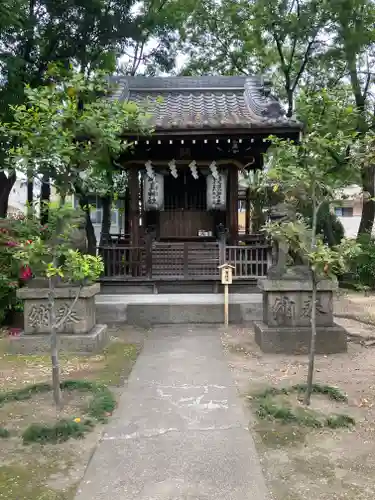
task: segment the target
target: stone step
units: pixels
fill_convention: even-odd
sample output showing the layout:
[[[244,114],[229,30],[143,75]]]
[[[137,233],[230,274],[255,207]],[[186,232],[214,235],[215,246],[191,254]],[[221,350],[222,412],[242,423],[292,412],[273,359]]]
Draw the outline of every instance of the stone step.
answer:
[[[184,295],[178,294],[148,295],[117,295],[101,295],[96,298],[97,321],[108,324],[119,323],[126,323],[146,327],[161,324],[224,324],[224,299],[222,294],[188,294]],[[253,293],[251,294],[234,294],[230,295],[229,316],[230,323],[247,323],[262,319],[262,298],[260,294]]]

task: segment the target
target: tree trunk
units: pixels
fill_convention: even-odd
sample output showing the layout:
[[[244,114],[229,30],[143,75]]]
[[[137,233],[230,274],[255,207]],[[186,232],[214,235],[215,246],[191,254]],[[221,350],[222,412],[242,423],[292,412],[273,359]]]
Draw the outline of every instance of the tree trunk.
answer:
[[[87,194],[83,191],[81,186],[79,184],[75,184],[75,190],[78,197],[79,201],[80,208],[84,211],[86,219],[86,228],[87,246],[88,244],[87,252],[91,255],[96,256],[96,248],[97,244],[95,232],[91,219],[90,214],[90,209],[89,200]]]
[[[94,228],[91,219],[90,214],[90,210],[89,208],[85,210],[86,216],[86,233],[88,246],[87,250],[88,254],[95,256],[96,256],[96,250],[97,242]]]
[[[358,232],[358,237],[365,234],[372,234],[373,227],[375,214],[375,203],[374,199],[375,195],[375,167],[370,167],[363,170],[362,173],[362,182],[363,192],[368,194],[366,198],[364,198],[363,206],[360,224]]]
[[[41,224],[44,225],[48,223],[49,211],[50,196],[51,192],[50,185],[50,178],[48,174],[44,174],[42,180],[41,190],[40,197],[40,214]]]
[[[91,219],[90,214],[90,210],[89,201],[86,195],[80,194],[79,199],[79,203],[81,208],[84,212],[86,217],[86,231],[87,243],[88,247],[87,250],[88,254],[96,256],[96,247],[97,243],[96,239],[95,232]]]
[[[100,245],[104,245],[108,243],[110,239],[111,218],[111,214],[112,200],[110,195],[101,198],[102,204],[102,222],[100,240]]]
[[[263,211],[263,200],[260,199],[258,194],[256,194],[252,201],[252,233],[256,233],[260,232],[265,222],[265,219]]]
[[[4,172],[0,172],[0,217],[5,217],[7,216],[9,197],[11,191],[14,184],[16,180],[16,174],[12,173],[9,177]]]
[[[294,93],[292,89],[287,86],[286,90],[287,96],[287,101],[288,103],[286,116],[288,117],[292,117],[293,116],[294,104]]]
[[[317,290],[317,286],[315,274],[313,271],[312,282],[312,297],[311,322],[311,337],[309,355],[308,373],[307,380],[307,384],[304,402],[305,405],[310,406],[313,383],[314,367],[316,344],[316,308]]]
[[[314,271],[312,269],[312,297],[310,322],[311,326],[311,336],[309,354],[308,374],[307,379],[307,385],[304,400],[304,405],[310,405],[312,390],[314,370],[316,335],[316,309],[317,287],[316,276]],[[312,227],[311,250],[314,250],[316,243],[317,219],[319,207],[317,205],[315,194],[315,183],[313,187],[312,198],[313,211],[312,218]]]
[[[49,278],[49,285],[48,304],[50,312],[50,343],[51,353],[52,375],[53,399],[58,410],[60,410],[62,406],[62,399],[60,385],[60,369],[58,351],[58,339],[56,323],[57,323],[55,304],[55,278]],[[53,260],[53,266],[56,267],[56,257]]]
[[[367,93],[363,91],[361,87],[361,80],[358,73],[357,60],[359,55],[355,50],[352,42],[350,38],[350,30],[347,32],[347,26],[343,25],[342,30],[344,37],[344,52],[347,64],[353,96],[355,101],[357,110],[359,114],[357,129],[361,137],[369,131],[369,125],[366,120],[366,105]],[[362,166],[361,176],[363,192],[370,195],[364,200],[360,224],[357,237],[364,234],[371,234],[373,227],[375,211],[375,203],[373,200],[375,192],[375,188],[374,184],[375,178],[375,166],[370,167]]]

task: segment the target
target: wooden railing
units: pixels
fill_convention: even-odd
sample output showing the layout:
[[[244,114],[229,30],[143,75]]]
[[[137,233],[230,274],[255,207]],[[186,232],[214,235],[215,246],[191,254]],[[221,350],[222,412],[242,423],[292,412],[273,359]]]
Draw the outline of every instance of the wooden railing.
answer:
[[[266,276],[268,271],[270,251],[270,245],[257,245],[253,244],[250,246],[226,246],[225,251],[226,258],[225,260],[234,267],[233,273],[235,278],[239,279],[250,278],[261,278]]]
[[[266,276],[269,263],[270,249],[269,245],[259,244],[228,246],[223,243],[213,242],[147,242],[142,246],[112,245],[99,246],[97,252],[103,258],[105,270],[103,279],[112,280],[220,280],[219,265],[226,262],[234,266],[233,279],[256,279]]]
[[[168,243],[155,242],[152,246],[151,256],[152,258],[152,278],[201,279],[217,279],[219,272],[218,267],[220,263],[219,252],[219,243],[199,243],[190,242]]]
[[[146,254],[146,246],[139,247],[120,245],[109,245],[105,246],[98,246],[97,253],[103,258],[104,266],[104,277],[108,278],[117,279],[145,278],[147,277]]]

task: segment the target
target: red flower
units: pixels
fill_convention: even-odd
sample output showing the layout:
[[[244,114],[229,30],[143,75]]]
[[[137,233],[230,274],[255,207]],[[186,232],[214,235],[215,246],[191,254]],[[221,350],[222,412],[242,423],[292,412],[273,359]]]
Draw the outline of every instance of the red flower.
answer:
[[[10,328],[9,331],[9,335],[12,336],[19,336],[21,333],[21,329],[19,328]]]
[[[32,278],[32,272],[29,266],[27,265],[21,267],[20,278],[21,279],[25,281],[31,278]]]

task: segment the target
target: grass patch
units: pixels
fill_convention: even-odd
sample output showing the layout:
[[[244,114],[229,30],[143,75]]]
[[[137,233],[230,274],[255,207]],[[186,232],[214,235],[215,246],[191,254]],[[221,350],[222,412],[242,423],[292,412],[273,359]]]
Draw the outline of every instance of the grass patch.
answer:
[[[348,400],[347,396],[337,388],[332,386],[327,385],[323,385],[314,383],[312,386],[312,393],[315,394],[326,395],[331,400],[342,402],[347,402]],[[298,384],[293,386],[293,390],[299,393],[305,393],[307,389],[307,384]]]
[[[53,389],[52,388],[51,384],[43,383],[35,384],[23,387],[22,388],[0,393],[0,406],[8,402],[21,401],[31,399],[32,396],[38,393],[47,392]]]
[[[87,380],[65,380],[60,385],[61,390],[91,392],[93,396],[88,408],[88,415],[95,420],[84,419],[82,422],[80,418],[70,420],[62,419],[51,425],[34,423],[27,427],[21,436],[25,445],[32,442],[44,443],[57,443],[66,441],[70,438],[78,439],[84,437],[85,433],[90,432],[94,426],[94,421],[105,422],[112,413],[115,408],[116,402],[112,393],[105,385]],[[33,395],[52,391],[52,384],[40,383],[7,392],[0,394],[0,406],[10,402],[22,401],[31,399]]]
[[[5,428],[1,426],[0,427],[0,438],[6,438],[10,437],[10,432]]]
[[[326,420],[326,423],[327,427],[334,428],[343,428],[347,427],[348,428],[355,425],[355,419],[347,415],[343,414],[337,414],[329,416]]]
[[[91,420],[87,419],[82,422],[77,422],[63,419],[50,426],[41,424],[32,424],[23,432],[22,437],[24,444],[35,443],[43,444],[50,443],[55,444],[67,441],[71,438],[78,439],[83,438],[85,434],[93,429],[95,423]]]
[[[288,395],[294,393],[302,394],[306,392],[307,384],[296,384],[288,388],[281,388],[271,387],[267,388],[263,391],[255,395],[255,398],[260,399],[269,396]],[[329,399],[340,402],[347,402],[347,396],[337,388],[332,386],[318,384],[314,383],[312,387],[312,393],[315,394],[326,395]]]
[[[105,422],[108,416],[110,416],[114,410],[116,405],[115,399],[112,393],[107,389],[97,390],[94,397],[91,401],[89,407],[89,415],[97,420],[101,422]]]
[[[269,396],[261,399],[257,412],[258,417],[262,419],[271,418],[279,421],[285,424],[291,423],[314,428],[322,428],[324,425],[319,415],[314,411],[310,409],[301,407],[295,409],[286,402],[281,404],[276,402]]]
[[[355,425],[355,420],[350,416],[343,414],[335,414],[327,416],[310,408],[300,405],[294,406],[286,398],[294,393],[301,394],[306,391],[306,384],[297,384],[289,388],[280,388],[270,387],[257,394],[254,399],[256,406],[256,414],[261,419],[268,419],[275,420],[283,424],[290,424],[313,428],[320,428],[327,427],[332,428],[349,427]],[[337,388],[326,385],[313,384],[313,393],[326,396],[331,400],[341,402],[347,402],[347,396]]]

